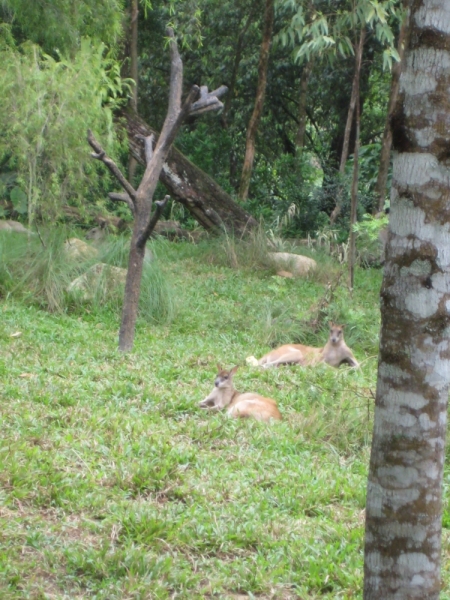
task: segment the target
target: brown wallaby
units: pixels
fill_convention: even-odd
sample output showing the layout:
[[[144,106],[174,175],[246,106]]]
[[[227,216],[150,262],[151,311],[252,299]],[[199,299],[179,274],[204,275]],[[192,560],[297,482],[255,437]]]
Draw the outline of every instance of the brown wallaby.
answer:
[[[239,418],[251,417],[261,421],[268,421],[271,419],[280,420],[281,416],[276,403],[273,399],[264,397],[256,393],[240,393],[234,387],[232,379],[238,368],[238,365],[228,371],[222,369],[220,365],[217,365],[219,371],[216,377],[214,389],[199,405],[202,409],[219,409],[226,408],[227,414],[231,417]]]
[[[344,326],[329,322],[330,332],[329,338],[325,346],[321,348],[312,347],[299,344],[287,344],[273,350],[258,360],[253,357],[248,357],[247,362],[256,366],[270,367],[282,364],[299,364],[303,366],[315,365],[319,363],[324,362],[336,368],[342,364],[347,363],[353,367],[360,367],[350,348],[345,344],[343,332]]]

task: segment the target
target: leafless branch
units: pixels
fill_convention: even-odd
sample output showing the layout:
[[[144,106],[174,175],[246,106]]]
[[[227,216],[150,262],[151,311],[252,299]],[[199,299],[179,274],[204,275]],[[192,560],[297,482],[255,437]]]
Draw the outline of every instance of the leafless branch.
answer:
[[[200,99],[193,103],[189,112],[189,116],[196,116],[203,113],[218,110],[223,108],[223,103],[217,99],[228,91],[228,87],[224,85],[209,93],[207,86],[201,86],[200,91]]]
[[[126,179],[112,159],[107,157],[106,153],[94,137],[91,130],[89,129],[87,138],[88,142],[95,151],[95,153],[91,153],[92,157],[103,162],[114,176],[116,177],[131,199],[134,202],[136,198],[136,192],[129,182]]]
[[[146,163],[148,164],[150,161],[153,155],[153,143],[155,138],[154,134],[149,135],[151,136],[145,136],[137,133],[136,138],[141,140],[144,142],[145,150]]]
[[[142,248],[143,247],[153,231],[170,197],[169,195],[166,195],[162,201],[156,201],[155,203],[156,207],[154,212],[150,219],[149,223],[137,241],[137,248]]]
[[[131,198],[128,194],[114,193],[109,193],[108,195],[111,200],[116,201],[120,201],[126,203],[130,209],[134,217],[135,213],[135,207],[133,202]]]

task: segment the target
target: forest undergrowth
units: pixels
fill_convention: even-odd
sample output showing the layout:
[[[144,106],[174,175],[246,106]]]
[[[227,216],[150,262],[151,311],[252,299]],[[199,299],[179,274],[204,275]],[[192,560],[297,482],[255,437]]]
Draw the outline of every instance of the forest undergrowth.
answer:
[[[150,244],[154,256],[132,353],[121,355],[117,349],[120,302],[110,298],[87,304],[60,293],[70,276],[78,274],[84,265],[67,263],[58,251],[44,258],[37,239],[26,249],[4,237],[0,262],[0,405],[2,428],[0,451],[0,597],[5,600],[32,599],[164,599],[175,598],[346,599],[362,597],[364,508],[375,390],[378,346],[380,269],[357,269],[353,294],[347,288],[341,266],[320,255],[318,272],[305,279],[276,278],[270,264],[226,240],[194,244],[155,241]],[[320,346],[327,340],[327,320],[345,324],[345,339],[362,365],[360,369],[298,366],[264,370],[245,365],[247,355],[261,356],[274,345],[291,341]],[[197,405],[212,389],[218,362],[226,367],[240,365],[234,381],[238,390],[258,392],[276,399],[284,420],[272,424],[228,419],[224,414],[204,412]],[[450,600],[450,469],[444,476],[443,600]],[[123,264],[125,254],[119,240],[103,250],[103,259],[114,265]],[[47,285],[57,300],[49,311]]]

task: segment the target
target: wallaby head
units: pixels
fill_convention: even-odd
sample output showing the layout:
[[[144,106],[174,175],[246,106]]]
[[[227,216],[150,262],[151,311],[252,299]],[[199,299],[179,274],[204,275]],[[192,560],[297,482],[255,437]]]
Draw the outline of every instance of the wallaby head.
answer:
[[[226,388],[232,387],[232,379],[238,368],[238,365],[229,370],[225,370],[217,363],[218,373],[215,380],[215,387],[220,388]]]
[[[344,340],[344,325],[338,325],[330,321],[329,325],[330,331],[329,340],[333,345],[337,345]]]
[[[232,379],[238,368],[238,365],[229,370],[224,370],[218,363],[218,373],[215,379],[214,388],[210,395],[206,399],[199,403],[199,407],[206,409],[221,409],[227,406],[232,401],[234,390]]]

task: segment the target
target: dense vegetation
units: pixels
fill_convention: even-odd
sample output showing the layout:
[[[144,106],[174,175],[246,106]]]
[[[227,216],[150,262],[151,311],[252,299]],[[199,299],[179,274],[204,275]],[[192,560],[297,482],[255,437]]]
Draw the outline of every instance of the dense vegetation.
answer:
[[[133,87],[129,74],[129,5],[119,0],[104,1],[101,12],[88,0],[76,0],[71,10],[64,1],[27,4],[19,0],[4,0],[0,6],[1,28],[1,71],[4,88],[0,127],[0,198],[5,216],[54,217],[65,204],[84,206],[86,220],[91,206],[118,210],[105,196],[117,185],[91,159],[84,139],[89,125],[108,151],[126,166],[128,158],[119,122],[113,123],[113,116],[119,104],[125,102]],[[313,236],[327,221],[339,192],[344,210],[338,224],[343,240],[347,235],[351,161],[343,174],[338,172],[351,93],[354,65],[353,46],[361,23],[368,24],[360,80],[361,111],[361,137],[360,216],[376,209],[373,192],[385,119],[390,78],[389,63],[395,55],[393,34],[397,31],[400,17],[396,3],[391,1],[375,4],[363,0],[357,5],[342,3],[329,12],[325,3],[311,4],[310,13],[304,15],[301,4],[280,2],[276,8],[263,114],[258,129],[255,160],[246,209],[272,226],[291,214],[285,233]],[[262,2],[198,2],[140,3],[138,36],[139,66],[138,111],[151,126],[160,129],[167,107],[169,60],[165,39],[165,26],[169,21],[176,28],[184,62],[186,91],[194,82],[213,89],[224,82],[229,90],[222,115],[190,120],[176,143],[193,162],[217,180],[223,188],[236,197],[244,153],[246,130],[253,108],[258,76],[258,60],[263,18]],[[301,79],[307,64],[310,71],[306,100],[306,129],[301,152],[298,148]],[[353,126],[350,137],[350,155],[353,151],[355,131]]]

